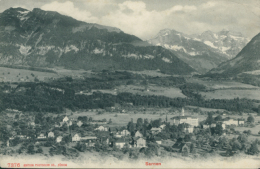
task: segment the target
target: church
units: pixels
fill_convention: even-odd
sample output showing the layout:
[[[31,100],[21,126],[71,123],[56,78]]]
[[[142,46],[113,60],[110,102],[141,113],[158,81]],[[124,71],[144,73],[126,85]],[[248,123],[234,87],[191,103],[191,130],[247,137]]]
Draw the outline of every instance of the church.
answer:
[[[172,118],[171,119],[175,120],[172,122],[176,125],[183,124],[181,123],[186,123],[192,126],[196,126],[195,127],[199,126],[199,122],[198,118],[189,116],[185,116],[184,108],[182,108],[182,111],[180,116],[176,116]]]

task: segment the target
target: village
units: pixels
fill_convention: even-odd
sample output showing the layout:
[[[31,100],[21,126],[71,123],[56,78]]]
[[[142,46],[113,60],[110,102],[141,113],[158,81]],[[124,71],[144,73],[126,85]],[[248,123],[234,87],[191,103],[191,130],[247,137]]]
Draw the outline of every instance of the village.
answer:
[[[39,113],[34,116],[17,110],[7,109],[6,111],[15,114],[14,119],[8,118],[11,125],[8,125],[6,131],[1,133],[3,138],[1,147],[6,149],[5,154],[13,152],[30,154],[41,153],[46,155],[63,154],[59,147],[64,147],[81,152],[89,150],[100,151],[121,151],[126,152],[132,149],[141,153],[152,155],[152,154],[159,155],[164,151],[170,152],[184,156],[190,156],[195,157],[214,152],[223,156],[231,156],[238,152],[242,152],[248,154],[257,154],[260,142],[259,139],[253,141],[247,138],[252,135],[251,131],[247,130],[240,132],[235,129],[247,125],[259,124],[254,122],[254,117],[250,115],[247,120],[241,119],[235,119],[228,117],[224,118],[220,115],[213,117],[210,112],[206,120],[200,121],[199,118],[185,115],[185,111],[183,107],[179,115],[171,117],[173,124],[170,123],[167,115],[163,118],[151,120],[139,118],[134,123],[133,119],[129,119],[129,123],[125,126],[116,126],[112,127],[108,125],[113,123],[110,119],[96,120],[91,117],[85,116],[80,116],[76,119],[68,115],[59,115],[55,117],[47,116],[43,114]]]

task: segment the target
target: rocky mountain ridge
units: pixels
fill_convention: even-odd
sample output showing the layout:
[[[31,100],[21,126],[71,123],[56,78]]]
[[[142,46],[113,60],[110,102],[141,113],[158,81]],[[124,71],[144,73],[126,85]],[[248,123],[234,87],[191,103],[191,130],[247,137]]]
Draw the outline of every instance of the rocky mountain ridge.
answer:
[[[168,50],[158,46],[152,46],[147,44],[137,37],[132,35],[127,34],[116,28],[78,21],[70,17],[62,15],[56,12],[46,11],[36,8],[31,11],[21,8],[10,8],[0,14],[0,64],[11,65],[23,65],[39,67],[50,67],[61,66],[72,69],[80,69],[82,68],[87,70],[94,69],[100,70],[105,69],[144,70],[159,70],[166,73],[173,74],[190,74],[196,71],[178,58]]]
[[[175,54],[181,59],[187,63],[195,69],[201,73],[205,73],[213,68],[216,68],[219,64],[228,60],[232,58],[245,46],[248,41],[248,39],[244,37],[241,33],[231,32],[232,31],[223,30],[217,33],[209,31],[204,32],[199,35],[189,35],[170,29],[164,29],[157,34],[155,38],[148,40],[148,43],[158,46],[161,46],[172,51]]]
[[[216,68],[211,70],[211,71],[207,74],[213,77],[215,76],[218,77],[232,77],[245,73],[253,75],[260,75],[260,33],[254,37],[239,53],[236,57],[228,61],[223,63]]]

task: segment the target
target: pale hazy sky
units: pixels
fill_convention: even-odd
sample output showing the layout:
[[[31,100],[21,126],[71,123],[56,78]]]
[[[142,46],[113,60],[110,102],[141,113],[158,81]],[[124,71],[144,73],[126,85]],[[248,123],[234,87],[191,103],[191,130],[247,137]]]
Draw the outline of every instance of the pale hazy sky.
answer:
[[[67,15],[82,21],[116,27],[127,33],[135,35],[145,40],[154,37],[161,29],[170,28],[187,34],[200,33],[204,31],[209,30],[217,32],[223,29],[240,32],[250,38],[260,32],[260,0],[55,0],[0,0],[0,13],[11,7],[22,7],[31,10],[34,8],[40,8],[44,10],[56,11],[62,14]]]

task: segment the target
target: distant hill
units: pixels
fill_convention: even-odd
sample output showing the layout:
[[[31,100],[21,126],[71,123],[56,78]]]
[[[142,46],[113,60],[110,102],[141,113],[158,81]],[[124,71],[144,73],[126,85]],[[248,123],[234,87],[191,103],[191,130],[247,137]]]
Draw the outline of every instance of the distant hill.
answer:
[[[254,37],[241,51],[236,57],[224,63],[223,63],[216,68],[207,73],[208,76],[215,77],[233,77],[240,74],[245,73],[253,75],[259,75],[260,71],[260,33]]]
[[[161,46],[172,51],[173,53],[196,70],[201,73],[205,73],[213,68],[216,68],[219,64],[228,60],[232,58],[245,46],[248,41],[241,33],[237,33],[224,30],[220,31],[221,32],[216,33],[209,31],[204,32],[199,35],[187,35],[183,33],[170,29],[164,29],[159,32],[155,38],[148,40],[148,43],[159,46]]]
[[[190,74],[196,71],[181,60],[168,50],[158,46],[152,46],[135,36],[127,34],[116,28],[78,21],[70,17],[62,15],[56,12],[44,11],[40,9],[36,8],[31,11],[21,8],[10,8],[0,14],[0,64],[9,65],[21,65],[39,67],[49,67],[62,66],[69,69],[82,69],[91,70],[113,69],[138,70],[159,70],[166,73],[173,74]]]

